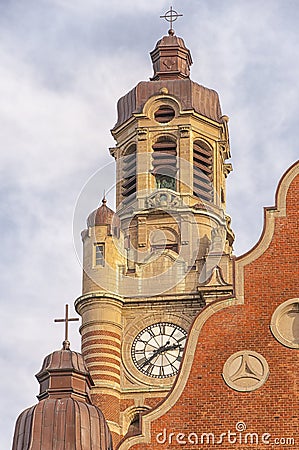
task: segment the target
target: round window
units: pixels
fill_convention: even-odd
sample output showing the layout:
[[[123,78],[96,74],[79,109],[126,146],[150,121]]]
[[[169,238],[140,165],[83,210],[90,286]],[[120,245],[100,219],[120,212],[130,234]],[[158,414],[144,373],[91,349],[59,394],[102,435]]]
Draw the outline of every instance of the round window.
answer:
[[[297,349],[299,348],[299,298],[294,298],[286,301],[277,307],[273,314],[271,321],[270,328],[272,333],[277,340],[282,344],[287,347]]]
[[[155,120],[160,123],[167,123],[171,121],[175,116],[175,112],[173,108],[167,105],[163,105],[155,112],[154,116]]]

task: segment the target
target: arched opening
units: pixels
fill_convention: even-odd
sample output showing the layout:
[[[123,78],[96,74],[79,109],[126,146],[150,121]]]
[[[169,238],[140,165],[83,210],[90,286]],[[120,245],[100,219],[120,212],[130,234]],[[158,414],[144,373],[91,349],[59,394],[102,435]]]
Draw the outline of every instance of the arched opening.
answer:
[[[141,416],[147,412],[151,409],[145,406],[142,406],[138,407],[133,407],[129,413],[129,418],[128,416],[129,421],[128,430],[126,436],[127,437],[136,435],[140,433],[141,429]]]
[[[128,149],[123,159],[123,169],[122,194],[125,200],[130,197],[130,199],[135,197],[136,193],[136,144],[132,144]]]
[[[159,138],[153,146],[153,173],[155,177],[156,181],[156,187],[159,189],[163,188],[166,189],[170,189],[176,191],[177,187],[176,179],[177,165],[177,157],[176,142],[172,140],[167,136],[164,136]]]
[[[213,202],[213,160],[212,149],[203,141],[199,140],[194,142],[193,147],[193,195],[200,198],[204,201],[209,202]]]

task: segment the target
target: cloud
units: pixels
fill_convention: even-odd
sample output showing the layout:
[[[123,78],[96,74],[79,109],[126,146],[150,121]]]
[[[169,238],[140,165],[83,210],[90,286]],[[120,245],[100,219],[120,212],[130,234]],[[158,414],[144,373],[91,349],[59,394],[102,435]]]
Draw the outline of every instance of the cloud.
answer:
[[[170,7],[166,1],[125,1],[38,0],[22,2],[14,1],[0,3],[0,140],[1,144],[0,161],[0,227],[2,242],[0,279],[2,290],[1,339],[0,356],[3,372],[1,387],[1,448],[9,448],[15,419],[22,409],[33,404],[38,390],[34,375],[39,370],[44,356],[61,345],[63,330],[51,320],[62,315],[65,302],[71,304],[81,291],[81,269],[73,247],[72,220],[77,199],[84,184],[99,169],[112,161],[107,149],[115,144],[109,132],[116,121],[116,101],[140,81],[151,77],[152,69],[148,53],[169,26],[158,17]],[[232,217],[232,226],[237,235],[236,254],[245,251],[256,242],[262,228],[262,206],[273,204],[275,191],[280,177],[290,164],[298,159],[297,134],[299,64],[296,59],[298,35],[298,13],[297,0],[233,1],[210,0],[206,2],[177,0],[172,6],[185,16],[175,23],[175,28],[193,54],[192,79],[219,91],[224,114],[229,115],[233,171],[228,182],[228,210]],[[85,217],[99,203],[104,188],[109,188],[113,182],[112,170],[103,170],[99,181],[95,176],[86,206],[80,213],[75,233],[85,226]],[[71,332],[72,347],[79,350],[80,345],[77,326],[73,325]]]

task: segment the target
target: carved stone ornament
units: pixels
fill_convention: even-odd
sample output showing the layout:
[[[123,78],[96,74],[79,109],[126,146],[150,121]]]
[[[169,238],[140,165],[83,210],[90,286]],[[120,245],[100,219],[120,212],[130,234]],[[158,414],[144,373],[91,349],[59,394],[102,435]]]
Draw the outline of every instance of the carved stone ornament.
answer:
[[[179,127],[180,134],[181,138],[188,138],[190,135],[190,127],[188,126],[183,125]]]
[[[162,190],[157,191],[147,198],[147,204],[148,208],[154,208],[171,209],[175,209],[181,206],[182,206],[182,201],[178,195],[174,192],[167,190],[164,189]]]
[[[246,392],[255,390],[261,387],[267,380],[269,373],[269,369],[267,361],[263,356],[256,352],[248,350],[242,350],[230,356],[224,365],[222,375],[226,384],[231,388],[237,391]]]
[[[226,179],[230,173],[231,172],[233,171],[233,167],[231,163],[225,163],[223,166],[223,170],[225,177]]]
[[[211,244],[210,251],[213,252],[223,252],[225,242],[226,232],[225,227],[221,226],[217,226],[212,229],[211,234]]]
[[[299,298],[295,298],[286,301],[277,307],[272,317],[270,327],[272,333],[277,340],[283,345],[290,348],[299,349]]]
[[[146,128],[138,128],[137,131],[137,136],[139,141],[145,140],[147,139],[148,131]]]

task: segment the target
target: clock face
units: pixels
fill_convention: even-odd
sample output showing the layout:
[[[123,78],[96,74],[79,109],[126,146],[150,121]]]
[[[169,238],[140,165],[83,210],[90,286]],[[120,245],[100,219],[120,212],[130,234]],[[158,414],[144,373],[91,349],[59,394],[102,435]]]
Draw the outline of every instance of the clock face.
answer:
[[[171,323],[161,322],[149,326],[142,330],[135,338],[132,345],[131,352],[133,361],[138,370],[148,376],[159,378],[164,378],[173,376],[177,374],[182,358],[184,347],[186,342],[187,332],[179,326]]]

